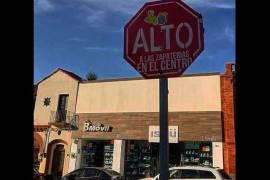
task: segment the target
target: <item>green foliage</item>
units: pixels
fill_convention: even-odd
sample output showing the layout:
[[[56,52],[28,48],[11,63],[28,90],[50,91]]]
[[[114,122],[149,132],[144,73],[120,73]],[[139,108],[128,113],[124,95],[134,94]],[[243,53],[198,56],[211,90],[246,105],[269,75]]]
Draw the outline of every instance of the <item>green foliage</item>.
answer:
[[[97,76],[94,72],[91,71],[87,73],[86,78],[86,79],[90,81],[93,80],[97,80],[98,77]]]

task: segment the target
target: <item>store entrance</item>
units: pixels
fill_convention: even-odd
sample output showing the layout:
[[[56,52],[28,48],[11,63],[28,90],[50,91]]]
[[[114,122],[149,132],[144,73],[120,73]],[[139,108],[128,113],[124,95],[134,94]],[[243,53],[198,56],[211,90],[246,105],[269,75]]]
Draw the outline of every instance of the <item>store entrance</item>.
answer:
[[[56,147],[53,152],[53,156],[52,165],[51,174],[56,176],[61,177],[63,172],[64,158],[65,151],[64,149],[64,145],[62,144],[57,144]]]
[[[82,148],[81,146],[82,151],[81,162],[81,166],[79,167],[101,167],[112,168],[113,154],[113,140],[82,140]]]

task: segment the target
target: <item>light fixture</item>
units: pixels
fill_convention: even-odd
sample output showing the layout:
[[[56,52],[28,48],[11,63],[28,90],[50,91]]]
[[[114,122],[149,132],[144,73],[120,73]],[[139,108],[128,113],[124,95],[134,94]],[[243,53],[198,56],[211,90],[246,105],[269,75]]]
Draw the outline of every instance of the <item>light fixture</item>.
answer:
[[[58,130],[57,133],[59,135],[61,135],[61,130]]]

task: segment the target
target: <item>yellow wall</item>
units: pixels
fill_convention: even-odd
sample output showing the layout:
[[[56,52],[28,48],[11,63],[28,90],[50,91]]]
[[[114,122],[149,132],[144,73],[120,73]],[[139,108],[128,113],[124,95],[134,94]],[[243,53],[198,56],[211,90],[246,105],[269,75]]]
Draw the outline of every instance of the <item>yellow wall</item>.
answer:
[[[77,94],[78,82],[73,79],[66,74],[60,71],[58,71],[47,79],[38,84],[38,87],[36,99],[34,115],[34,123],[35,125],[39,125],[48,124],[51,111],[56,111],[58,103],[59,94],[69,94],[67,111],[75,112],[76,96]],[[49,97],[51,98],[51,102],[49,106],[44,106],[43,103],[45,97]]]
[[[70,156],[69,157],[70,152],[71,142],[71,132],[67,131],[62,131],[61,135],[58,135],[57,132],[52,131],[50,135],[50,139],[49,142],[50,142],[56,139],[60,139],[68,143],[67,144],[66,146],[64,143],[65,147],[65,156],[64,160],[63,175],[67,174],[68,173]],[[52,159],[51,157],[51,161],[52,163]]]
[[[39,172],[44,173],[45,170],[46,158],[43,158],[41,162],[40,161]],[[45,133],[43,132],[37,132],[37,134],[39,134],[42,138],[42,139],[45,146]],[[43,150],[43,148],[41,151],[42,154]]]
[[[77,95],[78,86],[78,82],[66,74],[61,71],[57,71],[57,72],[53,74],[42,82],[38,84],[38,89],[36,99],[34,114],[34,125],[48,125],[50,119],[51,111],[57,111],[58,99],[60,94],[69,94],[68,102],[67,111],[75,112],[76,101]],[[68,172],[69,164],[69,157],[71,141],[71,131],[62,131],[61,135],[58,135],[57,132],[51,131],[49,140],[48,144],[54,140],[59,139],[65,141],[68,145],[65,145],[65,158],[63,171],[63,175]],[[42,163],[41,161],[39,172],[45,172],[46,158],[43,158]],[[43,103],[45,97],[51,97],[51,102],[49,106],[44,106]],[[46,140],[45,132],[37,132],[42,136],[44,145]],[[52,126],[53,129],[57,127]]]
[[[79,84],[79,88],[76,113],[91,113],[126,112],[159,112],[159,80],[130,80],[128,81],[95,82]],[[169,84],[169,112],[182,111],[221,111],[220,90],[220,75],[206,75],[204,76],[191,76],[176,78],[170,78],[168,82]]]

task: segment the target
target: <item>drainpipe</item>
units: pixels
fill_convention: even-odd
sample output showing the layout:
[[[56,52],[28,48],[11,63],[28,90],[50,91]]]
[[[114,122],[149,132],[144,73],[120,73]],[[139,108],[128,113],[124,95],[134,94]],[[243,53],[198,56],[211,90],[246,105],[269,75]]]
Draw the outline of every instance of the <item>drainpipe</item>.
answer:
[[[50,126],[48,129],[47,127],[46,137],[44,150],[43,157],[46,157],[47,153],[47,151],[49,140],[51,130]]]

